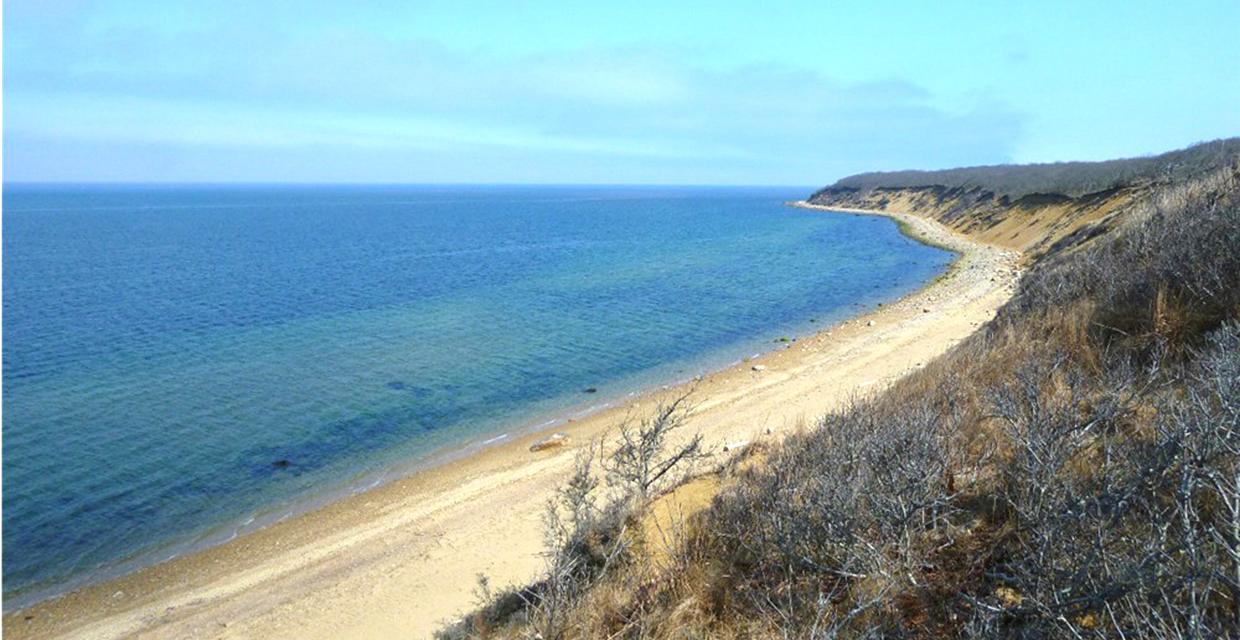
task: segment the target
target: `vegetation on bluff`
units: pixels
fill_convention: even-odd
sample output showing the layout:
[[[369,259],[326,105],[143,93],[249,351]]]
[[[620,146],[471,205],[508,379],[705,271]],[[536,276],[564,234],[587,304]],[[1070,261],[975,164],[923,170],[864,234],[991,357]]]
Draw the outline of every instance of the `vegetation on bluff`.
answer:
[[[730,462],[711,506],[688,521],[665,554],[652,553],[633,526],[647,500],[626,500],[574,525],[551,547],[551,565],[590,568],[557,574],[523,591],[488,597],[480,611],[443,633],[446,637],[637,638],[1124,637],[1225,638],[1240,628],[1240,163],[1235,162],[1157,186],[1122,212],[1121,223],[1040,257],[995,320],[946,355],[877,396],[861,398],[779,445]],[[586,464],[562,497],[593,476]]]
[[[1198,144],[1184,149],[1153,156],[1094,162],[1069,162],[1027,165],[1003,165],[960,168],[935,171],[904,171],[863,173],[844,178],[816,194],[846,190],[863,191],[929,187],[985,191],[993,194],[995,198],[1017,199],[1034,194],[1057,195],[1072,198],[1123,187],[1151,183],[1177,183],[1221,169],[1240,156],[1240,137]]]

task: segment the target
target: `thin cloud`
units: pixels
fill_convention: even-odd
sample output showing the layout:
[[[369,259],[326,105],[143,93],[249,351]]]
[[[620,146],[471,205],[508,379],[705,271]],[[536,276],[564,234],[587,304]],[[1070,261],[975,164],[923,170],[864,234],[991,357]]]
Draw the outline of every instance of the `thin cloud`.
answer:
[[[509,58],[478,50],[455,50],[432,42],[384,38],[348,28],[287,35],[250,27],[163,35],[138,28],[63,29],[53,37],[21,37],[9,43],[6,125],[14,140],[5,145],[17,178],[34,178],[40,154],[79,145],[93,150],[154,145],[169,151],[211,148],[204,156],[221,157],[236,149],[236,162],[254,169],[254,179],[268,179],[271,151],[297,147],[329,149],[358,166],[335,175],[306,174],[305,179],[365,180],[376,150],[399,159],[401,175],[437,179],[446,164],[465,167],[461,180],[517,179],[497,171],[514,154],[524,153],[528,162],[544,168],[545,181],[633,181],[654,177],[701,182],[719,181],[723,175],[750,175],[750,181],[815,181],[849,163],[860,167],[917,165],[926,161],[1000,161],[1009,158],[1021,131],[1022,115],[995,103],[957,114],[936,108],[928,91],[904,80],[850,84],[785,65],[774,64],[719,71],[694,67],[673,49],[650,47],[577,50]],[[612,155],[649,160],[652,169],[621,176],[599,170]],[[101,171],[73,153],[56,177],[87,177]],[[151,176],[155,179],[223,179],[224,170],[198,167],[208,174]],[[98,164],[116,164],[104,154]]]

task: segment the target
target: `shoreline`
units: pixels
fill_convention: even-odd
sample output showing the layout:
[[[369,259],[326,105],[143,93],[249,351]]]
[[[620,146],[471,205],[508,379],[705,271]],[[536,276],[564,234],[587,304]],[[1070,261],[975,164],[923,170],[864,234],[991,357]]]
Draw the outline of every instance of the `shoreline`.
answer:
[[[250,512],[115,562],[97,567],[92,574],[74,576],[60,584],[30,589],[5,600],[2,615],[7,616],[79,591],[115,581],[157,565],[198,554],[282,522],[406,478],[482,453],[488,447],[505,445],[510,440],[532,436],[543,437],[596,414],[657,396],[670,388],[687,387],[693,380],[739,365],[790,345],[765,338],[752,339],[726,351],[708,353],[695,360],[660,365],[649,372],[613,381],[607,385],[618,387],[614,393],[580,396],[574,402],[497,422],[491,428],[472,435],[467,441],[445,445],[419,453],[416,457],[384,466]],[[816,335],[819,331],[875,310],[874,301],[858,302],[817,315],[821,323],[788,328],[771,334],[792,336],[791,342]],[[943,273],[923,281],[901,295],[876,304],[878,308],[915,294],[951,271],[961,253],[924,236],[897,220],[899,233],[915,241],[953,253]],[[784,201],[785,207],[816,208],[801,201]]]
[[[528,581],[541,569],[539,525],[543,504],[571,464],[574,451],[632,411],[639,411],[665,390],[654,388],[583,416],[539,428],[513,429],[490,445],[460,452],[458,457],[280,521],[226,542],[4,614],[4,631],[16,637],[249,637],[253,636],[354,637],[397,635],[422,637],[471,606],[475,574],[485,572],[496,587]],[[945,350],[990,317],[1009,294],[1016,275],[1016,253],[971,241],[930,220],[909,214],[824,207],[799,201],[789,206],[893,218],[907,236],[957,253],[947,271],[918,290],[873,311],[829,326],[792,344],[671,388],[697,387],[698,411],[691,423],[717,451],[727,442],[776,436],[812,419],[851,395],[891,381]],[[569,446],[531,454],[528,446],[553,430],[570,434]]]

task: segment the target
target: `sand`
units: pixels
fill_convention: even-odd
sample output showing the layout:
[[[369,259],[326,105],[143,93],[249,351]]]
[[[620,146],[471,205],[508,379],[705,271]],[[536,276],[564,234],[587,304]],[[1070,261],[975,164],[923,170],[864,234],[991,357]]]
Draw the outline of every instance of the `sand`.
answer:
[[[569,445],[533,453],[528,448],[545,434],[531,434],[340,501],[218,546],[5,615],[2,628],[7,638],[387,638],[422,638],[473,607],[477,574],[487,574],[493,587],[529,582],[542,568],[541,516],[547,501],[571,466],[575,450],[630,413],[650,407],[658,394],[676,390],[655,390],[621,406],[555,428],[570,435]],[[725,443],[774,438],[806,424],[856,394],[876,391],[942,353],[991,318],[1011,294],[1018,272],[1018,253],[964,238],[933,221],[906,214],[858,212],[895,217],[913,237],[957,251],[961,256],[946,275],[920,291],[879,309],[693,383],[696,409],[689,428],[701,431],[722,457]]]

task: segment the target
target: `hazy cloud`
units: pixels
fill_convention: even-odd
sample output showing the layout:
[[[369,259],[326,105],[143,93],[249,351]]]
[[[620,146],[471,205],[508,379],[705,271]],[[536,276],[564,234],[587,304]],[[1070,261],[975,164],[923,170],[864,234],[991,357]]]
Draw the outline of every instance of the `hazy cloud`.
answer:
[[[9,179],[399,180],[404,181],[485,180],[715,182],[816,182],[852,170],[1007,160],[1023,125],[1021,115],[994,101],[954,114],[935,107],[928,91],[903,80],[851,84],[781,64],[712,71],[686,63],[682,52],[660,47],[599,48],[505,58],[486,51],[452,49],[430,41],[393,39],[343,28],[291,33],[256,26],[166,32],[60,23],[53,28],[31,28],[6,41],[6,151]],[[329,156],[316,161],[295,160],[294,149]],[[161,158],[161,162],[138,161],[143,154]]]

